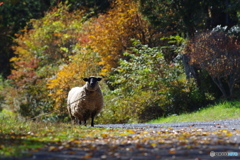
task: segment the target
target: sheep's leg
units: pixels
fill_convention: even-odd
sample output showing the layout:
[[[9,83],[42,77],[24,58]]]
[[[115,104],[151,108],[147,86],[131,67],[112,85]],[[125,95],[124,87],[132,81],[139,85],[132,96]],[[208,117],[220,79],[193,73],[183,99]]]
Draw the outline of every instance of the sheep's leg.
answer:
[[[78,118],[75,117],[74,122],[74,124],[78,124],[79,122]]]
[[[73,123],[71,124],[76,124],[76,122],[74,118],[71,122]]]
[[[79,120],[79,119],[75,117],[74,122],[75,125],[81,125],[81,120]]]
[[[95,117],[97,113],[95,112],[94,111],[91,115],[92,122],[91,123],[91,127],[94,127],[94,117]]]
[[[96,114],[95,112],[91,114],[91,127],[94,127],[94,118]]]
[[[82,120],[84,121],[79,121],[79,124],[82,125],[82,122],[84,126],[87,126],[86,120]]]
[[[71,119],[71,123],[73,124],[77,123],[75,122],[76,118],[71,114],[71,111],[69,107],[68,108],[69,115]]]
[[[75,117],[71,116],[71,123],[74,124],[75,124]]]
[[[91,119],[91,127],[94,127],[94,116],[92,116]]]

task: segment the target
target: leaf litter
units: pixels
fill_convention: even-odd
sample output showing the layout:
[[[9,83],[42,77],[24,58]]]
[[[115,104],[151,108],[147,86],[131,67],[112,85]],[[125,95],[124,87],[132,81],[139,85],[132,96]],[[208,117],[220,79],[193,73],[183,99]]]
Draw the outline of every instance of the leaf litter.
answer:
[[[206,129],[196,128],[185,128],[181,129],[165,128],[146,128],[124,129],[112,129],[92,128],[86,131],[85,135],[80,137],[76,137],[69,140],[63,140],[59,139],[53,143],[48,144],[38,152],[31,153],[37,157],[42,158],[43,155],[56,158],[67,157],[67,159],[133,159],[173,159],[175,158],[180,159],[193,158],[195,159],[210,158],[210,151],[225,151],[223,152],[232,151],[239,151],[239,147],[240,131],[236,130],[216,129],[210,131]],[[79,133],[84,132],[79,128],[75,128]]]

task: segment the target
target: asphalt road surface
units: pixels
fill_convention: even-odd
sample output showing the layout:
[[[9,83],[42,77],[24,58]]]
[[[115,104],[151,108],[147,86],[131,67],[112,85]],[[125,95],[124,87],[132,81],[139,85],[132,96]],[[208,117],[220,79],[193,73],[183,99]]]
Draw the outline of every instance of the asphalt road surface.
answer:
[[[144,124],[120,124],[98,125],[94,127],[120,128],[132,130],[133,134],[126,136],[112,137],[89,139],[81,139],[67,143],[68,147],[53,151],[45,149],[30,154],[26,157],[20,157],[4,158],[7,160],[21,159],[26,160],[78,160],[82,159],[97,160],[155,160],[159,159],[168,160],[212,160],[222,160],[229,159],[240,160],[240,119],[236,119],[232,120],[224,120],[205,122],[168,123]]]
[[[122,128],[159,128],[161,127],[178,129],[187,128],[185,129],[194,128],[203,128],[209,130],[222,128],[220,129],[233,129],[240,130],[240,119],[233,119],[231,120],[220,120],[216,121],[198,122],[190,122],[172,123],[155,123],[147,124],[149,123],[139,124],[118,124],[100,125],[96,125],[96,127]]]

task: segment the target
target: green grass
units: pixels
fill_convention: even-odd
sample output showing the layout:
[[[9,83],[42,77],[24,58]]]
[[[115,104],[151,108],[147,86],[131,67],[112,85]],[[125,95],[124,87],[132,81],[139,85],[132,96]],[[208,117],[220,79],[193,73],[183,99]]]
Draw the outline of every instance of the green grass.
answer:
[[[223,102],[217,103],[213,105],[209,105],[208,107],[201,109],[200,110],[195,112],[178,115],[174,115],[163,118],[161,118],[154,120],[153,120],[148,123],[157,123],[176,122],[194,122],[209,121],[227,119],[233,119],[240,118],[240,101],[231,101],[227,102]]]

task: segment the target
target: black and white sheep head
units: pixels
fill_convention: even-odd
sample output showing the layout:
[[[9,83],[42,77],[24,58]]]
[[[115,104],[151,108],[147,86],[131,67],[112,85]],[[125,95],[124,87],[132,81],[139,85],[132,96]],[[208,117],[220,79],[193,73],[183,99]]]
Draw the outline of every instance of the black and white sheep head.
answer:
[[[98,81],[101,81],[102,78],[91,76],[87,78],[83,78],[83,79],[86,83],[87,87],[87,90],[92,91],[94,91],[98,89],[99,88]]]

